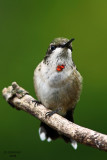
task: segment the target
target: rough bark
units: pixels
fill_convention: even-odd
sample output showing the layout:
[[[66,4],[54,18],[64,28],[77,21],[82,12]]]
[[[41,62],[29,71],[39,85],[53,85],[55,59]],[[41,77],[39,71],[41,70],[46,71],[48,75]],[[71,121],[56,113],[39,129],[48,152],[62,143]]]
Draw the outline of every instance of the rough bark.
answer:
[[[15,82],[13,82],[12,85],[7,88],[4,88],[2,92],[3,96],[9,104],[19,110],[23,110],[27,112],[45,123],[49,126],[53,128],[62,134],[70,138],[74,139],[78,142],[101,150],[107,151],[107,135],[100,133],[97,132],[92,130],[78,125],[69,121],[61,116],[57,114],[55,114],[50,117],[47,117],[46,119],[46,113],[50,111],[50,110],[45,108],[42,104],[37,105],[35,102],[31,102],[34,100],[36,100],[31,96],[29,94],[26,90],[22,88]]]

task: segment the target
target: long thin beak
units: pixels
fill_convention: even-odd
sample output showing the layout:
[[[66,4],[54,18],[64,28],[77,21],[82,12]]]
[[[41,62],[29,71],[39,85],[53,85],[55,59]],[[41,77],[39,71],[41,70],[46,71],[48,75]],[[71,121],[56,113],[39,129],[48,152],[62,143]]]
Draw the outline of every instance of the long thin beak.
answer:
[[[66,47],[69,47],[71,43],[71,42],[75,40],[73,37],[72,39],[68,41],[68,42],[63,45],[64,49]]]

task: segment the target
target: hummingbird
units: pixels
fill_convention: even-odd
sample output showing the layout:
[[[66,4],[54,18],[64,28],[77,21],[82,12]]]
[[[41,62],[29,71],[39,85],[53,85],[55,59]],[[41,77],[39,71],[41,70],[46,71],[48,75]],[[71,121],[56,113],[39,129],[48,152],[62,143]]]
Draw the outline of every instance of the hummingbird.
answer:
[[[45,107],[51,110],[51,111],[46,113],[46,117],[49,116],[49,117],[56,113],[64,117],[69,120],[69,121],[74,122],[73,115],[75,107],[80,98],[80,96],[82,88],[82,77],[78,70],[77,70],[76,66],[73,61],[72,56],[72,51],[73,51],[72,47],[72,43],[74,40],[74,38],[70,39],[70,40],[66,38],[55,38],[50,44],[47,50],[46,54],[44,58],[36,68],[34,72],[34,85],[35,91],[38,101],[38,103],[42,103]],[[44,123],[42,121],[39,130],[40,139],[43,141],[46,140],[49,142],[56,139],[60,137],[64,139],[66,143],[67,142],[70,142],[74,149],[77,149],[77,142],[74,140],[62,135]]]

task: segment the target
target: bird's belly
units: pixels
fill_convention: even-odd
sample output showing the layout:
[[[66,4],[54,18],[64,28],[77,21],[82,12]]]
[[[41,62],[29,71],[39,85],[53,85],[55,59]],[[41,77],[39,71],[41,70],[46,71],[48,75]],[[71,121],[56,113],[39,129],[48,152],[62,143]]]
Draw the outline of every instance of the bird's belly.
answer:
[[[57,85],[57,87],[53,87],[47,83],[46,83],[42,81],[40,82],[39,89],[37,91],[37,96],[40,101],[41,101],[44,106],[50,109],[54,110],[60,107],[62,108],[61,113],[59,114],[63,115],[67,112],[66,111],[70,109],[71,108],[75,107],[75,105],[78,99],[78,89],[75,87],[74,82],[69,80],[68,82],[58,87]]]

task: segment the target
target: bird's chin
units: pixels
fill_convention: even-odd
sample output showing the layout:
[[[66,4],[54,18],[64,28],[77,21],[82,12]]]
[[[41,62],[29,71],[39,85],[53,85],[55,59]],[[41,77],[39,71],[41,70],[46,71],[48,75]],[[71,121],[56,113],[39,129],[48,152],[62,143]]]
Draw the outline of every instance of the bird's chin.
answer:
[[[69,57],[70,58],[72,53],[70,49],[68,48],[64,48],[61,54],[62,57]]]

